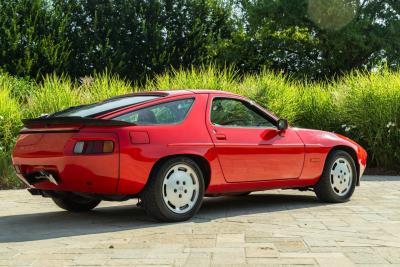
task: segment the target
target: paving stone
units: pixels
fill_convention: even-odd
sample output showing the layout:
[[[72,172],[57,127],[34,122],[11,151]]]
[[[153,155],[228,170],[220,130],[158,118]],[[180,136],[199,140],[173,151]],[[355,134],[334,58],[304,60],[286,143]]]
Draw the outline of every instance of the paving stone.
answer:
[[[267,257],[279,257],[279,252],[270,247],[261,246],[259,247],[246,247],[245,250],[247,259],[248,258]]]
[[[48,199],[29,195],[25,190],[12,190],[0,191],[0,266],[158,266],[348,266],[400,266],[400,184],[399,179],[381,177],[367,177],[356,190],[351,202],[337,204],[327,204],[318,202],[312,192],[300,192],[292,190],[273,190],[254,193],[248,197],[240,198],[221,197],[215,198],[206,198],[200,211],[192,220],[186,222],[165,224],[152,221],[148,218],[143,210],[135,206],[136,200],[124,203],[104,202],[91,213],[73,214],[62,211]]]
[[[308,249],[303,241],[287,241],[284,240],[280,241],[275,241],[274,244],[277,249],[282,252],[293,251],[307,251]]]
[[[243,250],[232,252],[213,252],[212,255],[212,264],[244,264],[246,261],[244,250],[242,249]]]
[[[299,266],[297,265],[305,266],[303,265],[310,266],[318,266],[317,262],[312,258],[286,258],[281,257],[277,258],[247,258],[247,263],[252,265],[255,264],[261,264],[265,266]]]
[[[364,253],[360,252],[356,253],[350,252],[351,253],[346,253],[346,255],[352,262],[360,264],[385,264],[389,262],[385,260],[385,258],[378,254]]]

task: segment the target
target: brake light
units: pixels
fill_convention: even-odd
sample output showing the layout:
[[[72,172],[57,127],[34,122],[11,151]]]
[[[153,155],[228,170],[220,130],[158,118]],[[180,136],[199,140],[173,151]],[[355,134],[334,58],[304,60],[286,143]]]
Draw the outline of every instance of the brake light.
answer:
[[[87,141],[79,141],[75,143],[74,149],[74,153],[77,154],[95,154],[112,153],[114,150],[114,142],[109,140],[89,140]]]

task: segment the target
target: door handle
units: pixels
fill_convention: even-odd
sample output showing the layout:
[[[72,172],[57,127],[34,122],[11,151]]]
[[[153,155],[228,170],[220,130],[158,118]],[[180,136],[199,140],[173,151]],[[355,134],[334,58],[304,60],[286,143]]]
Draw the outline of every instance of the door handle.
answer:
[[[217,140],[226,140],[226,138],[225,134],[218,133],[220,134],[215,134]]]

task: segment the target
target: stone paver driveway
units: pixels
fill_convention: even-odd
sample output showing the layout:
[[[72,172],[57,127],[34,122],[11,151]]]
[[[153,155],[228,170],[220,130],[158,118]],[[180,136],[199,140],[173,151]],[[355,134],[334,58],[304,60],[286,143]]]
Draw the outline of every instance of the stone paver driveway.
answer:
[[[30,196],[25,190],[9,191],[0,191],[0,266],[74,266],[78,265],[93,266],[175,265],[202,266],[227,264],[261,266],[271,265],[370,266],[400,265],[400,177],[384,177],[368,176],[356,191],[351,201],[344,204],[326,204],[318,202],[312,192],[301,192],[290,190],[277,190],[260,192],[244,197],[229,197],[207,198],[197,216],[191,221],[173,224],[163,224],[152,222],[145,214],[143,210],[135,206],[136,200],[123,203],[105,203],[92,212],[84,214],[71,214],[60,210],[48,199]]]

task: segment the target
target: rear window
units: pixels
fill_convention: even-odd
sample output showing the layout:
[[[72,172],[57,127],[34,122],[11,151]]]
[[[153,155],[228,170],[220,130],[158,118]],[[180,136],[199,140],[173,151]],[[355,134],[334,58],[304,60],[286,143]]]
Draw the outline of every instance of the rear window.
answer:
[[[116,98],[109,99],[104,101],[93,104],[85,105],[74,107],[69,108],[65,110],[51,114],[49,117],[93,117],[100,114],[110,111],[129,106],[143,102],[152,100],[161,97],[159,96],[150,96],[142,95],[140,96],[131,96]]]

